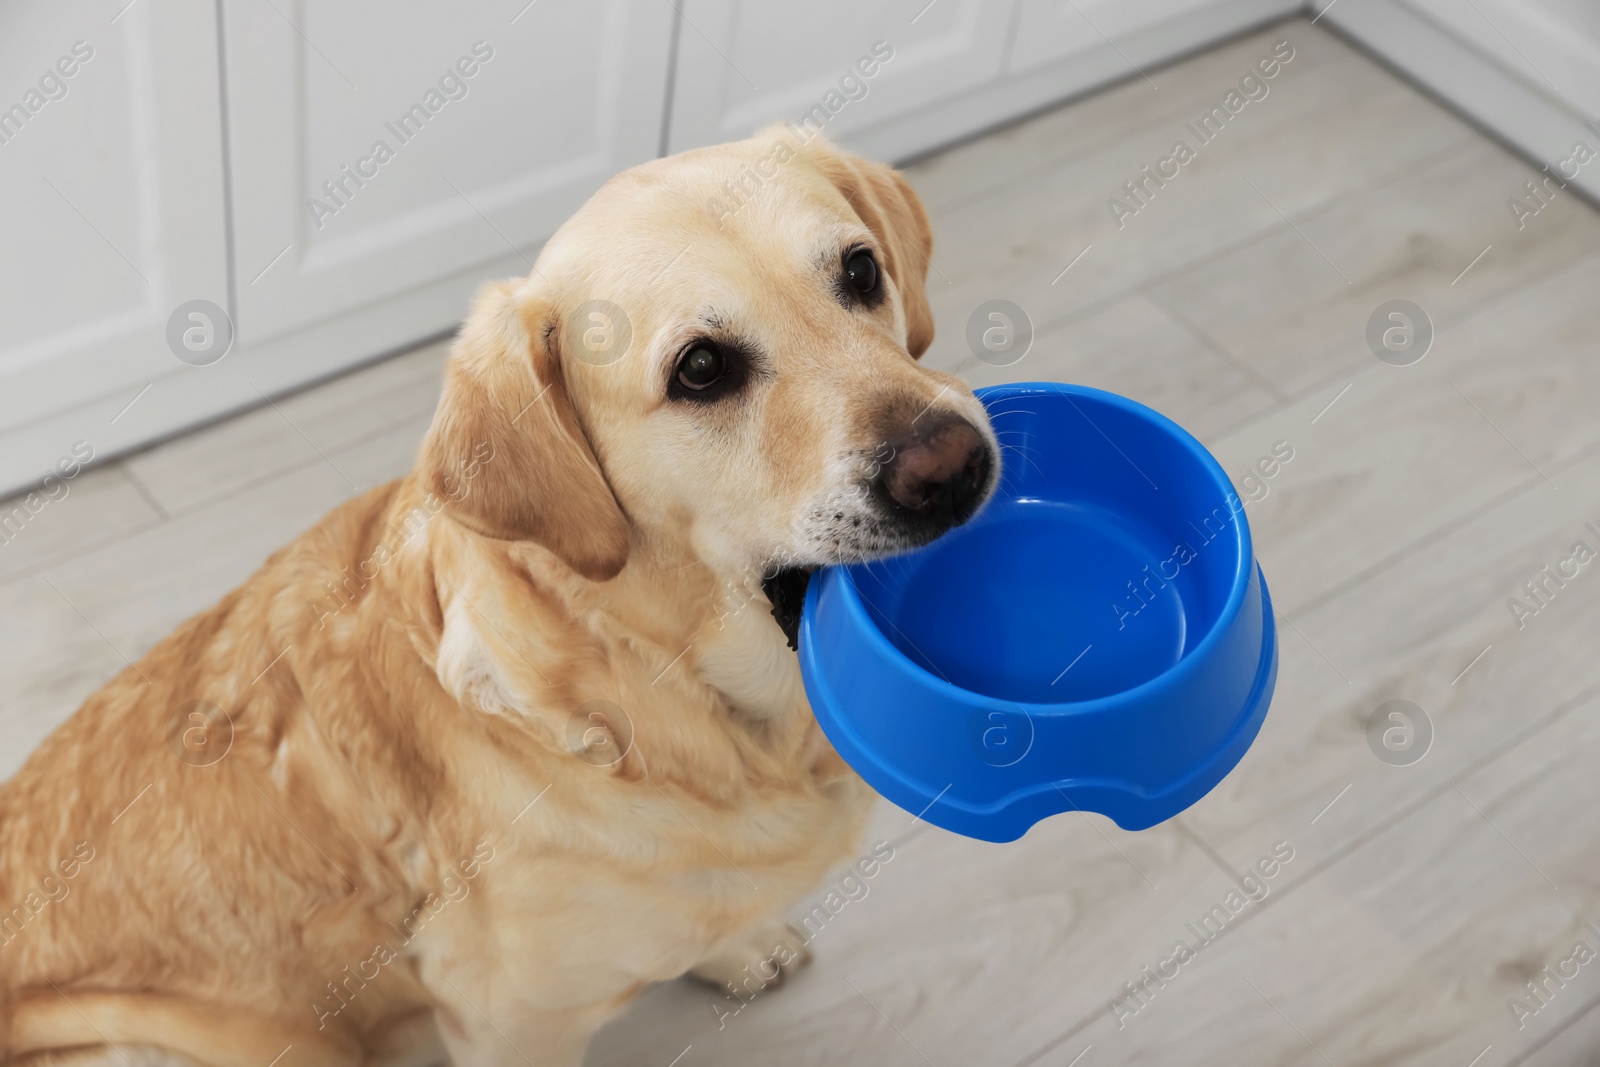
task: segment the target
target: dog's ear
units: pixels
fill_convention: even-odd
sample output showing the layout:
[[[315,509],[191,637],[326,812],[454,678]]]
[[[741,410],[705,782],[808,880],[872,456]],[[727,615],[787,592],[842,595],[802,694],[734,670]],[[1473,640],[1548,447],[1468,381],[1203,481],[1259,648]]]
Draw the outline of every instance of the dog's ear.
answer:
[[[627,560],[629,540],[628,524],[578,420],[559,363],[557,317],[544,301],[519,298],[512,282],[488,285],[479,295],[449,357],[442,397],[420,451],[418,471],[424,485],[443,501],[446,513],[468,528],[493,539],[538,542],[586,578],[603,581],[616,575]]]
[[[906,321],[908,353],[919,359],[931,344],[935,325],[925,290],[932,246],[931,226],[922,203],[900,172],[886,165],[871,162],[819,141],[812,148],[818,169],[839,189],[864,224],[875,234],[884,250],[885,266],[901,295]]]

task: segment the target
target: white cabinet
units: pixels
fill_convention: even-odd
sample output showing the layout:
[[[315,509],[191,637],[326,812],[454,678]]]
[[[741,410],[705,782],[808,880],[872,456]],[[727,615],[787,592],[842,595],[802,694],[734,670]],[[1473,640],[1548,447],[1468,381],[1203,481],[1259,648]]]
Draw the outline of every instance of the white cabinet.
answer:
[[[8,206],[0,239],[0,492],[32,483],[82,439],[103,459],[451,329],[484,279],[527,272],[541,242],[608,176],[666,151],[741,138],[775,119],[806,123],[873,157],[902,160],[1126,73],[1129,64],[1163,58],[1292,8],[1299,0],[841,0],[786,5],[760,0],[489,0],[397,7],[372,0],[43,0],[0,5],[0,157],[0,192]],[[193,300],[215,305],[234,342],[220,362],[178,358],[169,339],[174,313]]]
[[[1132,74],[1135,66],[1151,65],[1300,8],[1300,0],[907,0],[869,2],[829,0],[803,5],[782,5],[759,0],[682,0],[668,145],[672,151],[743,137],[773,120],[801,123],[810,114],[832,139],[879,159],[903,159],[982,131],[1070,95]],[[875,64],[874,47],[893,56]],[[864,59],[873,75],[860,75]]]
[[[860,144],[859,132],[884,125],[995,80],[1002,70],[1014,5],[1012,0],[923,0],[892,5],[851,0],[824,0],[803,4],[780,4],[755,0],[683,0],[668,143],[669,152],[747,137],[762,125],[787,118],[799,124],[808,117],[832,139]]]
[[[32,483],[82,439],[104,458],[450,330],[483,279],[525,273],[543,240],[608,176],[659,154],[744,137],[773,120],[806,124],[871,157],[901,161],[1303,8],[1302,0],[813,0],[486,0],[395,6],[370,0],[13,0],[0,10],[0,198],[0,492]],[[1560,167],[1580,140],[1600,151],[1600,9],[1588,0],[1317,0],[1309,5],[1533,155]],[[168,336],[173,312],[195,300],[223,308],[236,337],[226,359],[198,367],[174,354]],[[1570,180],[1600,197],[1600,156]]]
[[[1212,0],[1022,0],[1016,46],[1009,67],[1012,73],[1024,71],[1048,62],[1059,62],[1104,48],[1110,42],[1119,41],[1178,17],[1216,6]]]
[[[145,437],[138,406],[122,411],[150,383],[198,371],[175,358],[166,345],[167,320],[177,305],[196,298],[227,304],[224,190],[215,9],[210,0],[115,3],[7,3],[0,11],[0,203],[6,204],[0,228],[0,483],[9,488],[37,480],[80,439],[101,456]]]
[[[658,155],[674,9],[664,0],[510,0],[500,3],[395,6],[373,0],[223,0],[239,336],[245,346],[409,291],[519,249],[527,258],[611,174]]]

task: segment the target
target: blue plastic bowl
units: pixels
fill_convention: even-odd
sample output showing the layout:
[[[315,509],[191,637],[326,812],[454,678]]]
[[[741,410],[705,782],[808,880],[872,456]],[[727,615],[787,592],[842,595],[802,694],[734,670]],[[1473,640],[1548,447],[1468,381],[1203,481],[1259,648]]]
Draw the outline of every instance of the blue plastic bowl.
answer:
[[[1142,829],[1176,815],[1204,795],[1235,766],[1258,732],[1275,685],[1277,653],[1270,599],[1254,557],[1242,505],[1220,465],[1190,434],[1148,407],[1100,390],[1053,383],[1021,383],[979,390],[1004,451],[1004,478],[994,498],[976,518],[920,550],[879,562],[826,569],[812,579],[802,615],[799,648],[803,677],[816,717],[836,749],[882,796],[946,830],[990,841],[1015,840],[1040,818],[1070,810],[1101,812],[1126,829]]]

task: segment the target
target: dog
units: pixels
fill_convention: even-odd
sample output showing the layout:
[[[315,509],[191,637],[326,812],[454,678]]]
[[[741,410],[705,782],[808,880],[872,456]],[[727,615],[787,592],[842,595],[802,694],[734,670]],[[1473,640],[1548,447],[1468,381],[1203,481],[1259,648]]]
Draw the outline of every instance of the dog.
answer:
[[[1000,447],[980,403],[963,381],[918,364],[934,333],[925,285],[932,240],[926,213],[901,174],[780,126],[747,140],[656,160],[614,176],[547,242],[528,277],[485,287],[453,344],[440,403],[410,475],[346,502],[88,699],[0,791],[0,1043],[18,1064],[173,1062],[222,1067],[451,1063],[579,1066],[592,1034],[649,984],[686,975],[729,984],[758,964],[776,979],[808,958],[783,912],[857,851],[874,795],[829,746],[808,707],[794,650],[805,577],[813,567],[877,558],[927,543],[974,515],[1000,479]]]

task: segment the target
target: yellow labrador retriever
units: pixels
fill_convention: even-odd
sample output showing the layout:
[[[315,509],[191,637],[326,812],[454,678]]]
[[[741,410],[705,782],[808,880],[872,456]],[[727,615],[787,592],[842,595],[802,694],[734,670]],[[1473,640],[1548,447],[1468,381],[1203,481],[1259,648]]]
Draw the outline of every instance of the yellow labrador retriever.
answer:
[[[342,505],[214,607],[186,623],[87,701],[0,792],[0,1046],[17,1063],[191,1062],[218,1067],[427,1063],[578,1065],[594,1031],[648,984],[687,973],[722,983],[801,964],[806,952],[783,913],[856,849],[872,796],[819,733],[791,650],[806,573],[818,565],[872,558],[925,543],[974,514],[999,478],[999,448],[981,406],[962,381],[917,365],[933,334],[924,288],[931,237],[920,202],[897,173],[776,127],[751,140],[656,160],[615,177],[548,242],[529,278],[486,287],[458,336],[438,409],[412,474]]]

